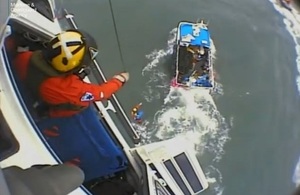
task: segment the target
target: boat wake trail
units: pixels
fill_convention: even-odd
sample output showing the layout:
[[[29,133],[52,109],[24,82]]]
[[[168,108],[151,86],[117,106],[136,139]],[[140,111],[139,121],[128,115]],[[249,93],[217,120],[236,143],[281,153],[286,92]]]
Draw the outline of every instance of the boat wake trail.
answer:
[[[170,32],[170,37],[168,41],[168,45],[166,49],[156,50],[146,56],[150,61],[142,72],[145,77],[150,77],[146,88],[143,93],[144,97],[147,102],[151,102],[155,100],[164,100],[163,104],[155,114],[152,121],[146,121],[149,122],[139,129],[144,143],[148,143],[180,136],[187,138],[194,144],[196,153],[201,160],[201,164],[212,189],[215,194],[222,195],[222,176],[217,167],[224,153],[224,145],[229,138],[228,135],[229,127],[222,116],[217,109],[212,96],[206,91],[200,89],[190,90],[186,90],[182,88],[170,87],[170,82],[173,75],[171,68],[165,68],[164,63],[168,67],[172,67],[172,57],[173,49],[176,38],[176,28]],[[215,95],[222,94],[222,86],[218,83]],[[214,54],[217,52],[213,46],[212,53]]]
[[[276,10],[281,14],[282,14],[284,18],[283,20],[286,27],[286,28],[293,38],[293,39],[295,43],[295,48],[297,55],[296,61],[297,65],[298,75],[296,79],[299,95],[300,93],[300,14],[297,10],[293,8],[291,12],[286,9],[281,7],[276,1],[277,0],[269,0],[273,5]],[[296,186],[300,185],[300,157],[297,163],[292,179]]]
[[[273,5],[275,9],[276,10],[281,14],[282,14],[284,18],[283,20],[286,27],[286,28],[293,38],[293,39],[295,43],[295,48],[297,55],[296,61],[297,65],[298,75],[296,79],[298,90],[300,95],[300,14],[297,10],[293,8],[291,12],[284,8],[279,5],[276,0],[269,0]]]

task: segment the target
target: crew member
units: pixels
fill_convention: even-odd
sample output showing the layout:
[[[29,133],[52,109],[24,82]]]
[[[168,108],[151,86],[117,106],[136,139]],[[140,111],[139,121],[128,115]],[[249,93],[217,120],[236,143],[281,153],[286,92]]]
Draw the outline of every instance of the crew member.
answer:
[[[32,52],[30,51],[24,51],[19,53],[16,57],[14,61],[19,77],[36,100],[41,100],[46,103],[48,108],[47,112],[49,117],[62,117],[71,116],[81,111],[87,107],[93,102],[109,98],[111,95],[119,90],[129,78],[129,74],[125,72],[116,75],[111,79],[101,85],[84,82],[78,73],[91,64],[98,52],[98,48],[95,40],[87,32],[76,30],[68,30],[58,34],[52,39],[49,42],[46,49]]]
[[[192,46],[188,46],[187,49],[187,51],[191,53],[193,57],[193,58],[192,62],[195,63],[200,60],[204,57],[205,51],[204,47],[200,46],[201,47]]]
[[[212,85],[209,79],[209,76],[208,75],[205,75],[201,76],[197,79],[195,83],[196,83],[197,86],[206,87],[212,87]]]
[[[142,103],[140,103],[134,107],[133,108],[131,114],[133,118],[136,122],[141,123],[142,121],[142,117],[144,113],[142,113],[144,112],[140,110],[140,108],[142,105]]]

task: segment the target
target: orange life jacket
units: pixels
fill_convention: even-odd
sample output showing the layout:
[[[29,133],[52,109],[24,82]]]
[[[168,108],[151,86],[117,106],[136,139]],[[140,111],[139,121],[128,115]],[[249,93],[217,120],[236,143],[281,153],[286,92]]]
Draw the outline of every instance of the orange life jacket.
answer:
[[[26,86],[36,100],[41,100],[49,105],[49,115],[52,117],[62,117],[74,115],[89,106],[91,102],[109,98],[114,93],[121,88],[122,84],[118,79],[112,79],[106,83],[100,85],[87,83],[83,82],[77,75],[71,74],[62,74],[53,69],[44,59],[41,51],[36,51],[34,52],[25,52],[19,53],[15,59],[14,63],[21,80],[23,80]]]

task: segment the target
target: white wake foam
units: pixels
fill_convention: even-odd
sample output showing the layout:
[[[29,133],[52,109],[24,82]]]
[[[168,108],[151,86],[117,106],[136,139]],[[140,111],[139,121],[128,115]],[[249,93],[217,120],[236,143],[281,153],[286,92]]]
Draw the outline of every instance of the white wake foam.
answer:
[[[283,20],[286,27],[286,28],[293,38],[293,39],[295,43],[295,48],[297,55],[296,60],[298,72],[298,75],[296,79],[298,90],[300,94],[300,46],[300,16],[299,12],[295,9],[291,10],[293,11],[291,12],[277,4],[276,0],[269,0],[273,5],[275,9],[276,10],[281,14],[282,14],[284,18]],[[296,186],[300,185],[300,157],[299,160],[296,166],[292,180],[296,185]]]
[[[293,181],[296,185],[296,186],[300,185],[300,156],[296,166],[293,176]]]
[[[149,62],[143,69],[142,74],[149,79],[147,86],[143,94],[146,101],[149,102],[160,99],[164,99],[164,103],[161,108],[154,114],[153,122],[138,126],[144,143],[154,142],[153,141],[169,139],[175,136],[186,136],[195,146],[196,152],[202,157],[207,159],[211,165],[207,167],[203,167],[209,182],[216,194],[221,195],[223,190],[221,186],[222,176],[219,170],[212,164],[219,162],[224,152],[223,148],[226,141],[229,139],[228,134],[229,128],[224,119],[218,111],[212,97],[207,91],[201,90],[186,90],[182,88],[176,88],[170,87],[170,76],[174,73],[163,71],[160,66],[168,60],[171,56],[175,42],[177,29],[171,30],[166,49],[155,50],[145,57],[149,58]],[[215,60],[216,49],[212,40],[212,48],[213,60]],[[217,91],[222,93],[222,85],[217,83]],[[173,66],[173,64],[168,64],[168,66]]]
[[[291,12],[277,4],[276,0],[269,0],[273,5],[275,9],[276,10],[281,14],[282,14],[284,18],[283,21],[286,27],[286,28],[293,38],[293,39],[295,43],[295,49],[297,54],[296,61],[298,73],[296,80],[299,93],[300,95],[300,16],[299,12],[295,9],[291,10],[293,11]]]
[[[215,154],[214,160],[219,161],[224,153],[223,148],[224,144],[228,138],[227,134],[228,129],[224,129],[219,125],[224,122],[224,118],[220,114],[217,109],[212,98],[207,91],[199,90],[193,90],[187,91],[182,88],[175,88],[171,87],[169,95],[165,98],[165,103],[162,109],[156,113],[155,120],[155,129],[152,130],[157,138],[162,139],[167,139],[176,136],[187,136],[191,142],[196,144],[198,152],[203,153],[205,149]]]

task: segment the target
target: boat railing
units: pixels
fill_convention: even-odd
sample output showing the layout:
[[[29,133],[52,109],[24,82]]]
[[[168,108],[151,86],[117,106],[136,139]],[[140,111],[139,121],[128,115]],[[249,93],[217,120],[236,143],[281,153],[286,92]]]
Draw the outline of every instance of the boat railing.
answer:
[[[113,94],[111,98],[108,100],[108,104],[105,109],[110,109],[115,112],[116,115],[128,133],[132,136],[134,144],[139,144],[140,142],[140,137],[136,130],[135,130],[127,116],[118,100],[114,94]],[[63,9],[62,17],[61,17],[57,19],[61,19],[65,18],[70,26],[72,27],[70,28],[78,29],[77,25],[74,19],[74,15],[70,13],[65,9]],[[96,69],[92,71],[97,71],[98,75],[99,73],[100,78],[96,78],[98,82],[106,82],[107,80],[97,60],[93,60],[94,66]],[[94,106],[98,107],[96,104]]]

